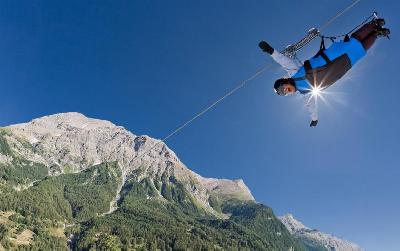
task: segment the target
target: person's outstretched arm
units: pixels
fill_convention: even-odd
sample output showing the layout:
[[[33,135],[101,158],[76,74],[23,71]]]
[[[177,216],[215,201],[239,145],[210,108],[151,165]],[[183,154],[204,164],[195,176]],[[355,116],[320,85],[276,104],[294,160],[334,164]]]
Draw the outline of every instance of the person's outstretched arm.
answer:
[[[305,101],[305,105],[307,108],[310,115],[311,119],[310,127],[315,127],[318,123],[318,113],[317,104],[317,100],[315,96],[311,96],[311,94],[307,94],[309,95],[303,95],[304,101]]]
[[[266,42],[262,40],[259,44],[259,47],[265,52],[271,55],[272,58],[279,64],[288,72],[289,76],[291,76],[297,72],[302,65],[298,62],[282,54],[278,51],[276,50]]]

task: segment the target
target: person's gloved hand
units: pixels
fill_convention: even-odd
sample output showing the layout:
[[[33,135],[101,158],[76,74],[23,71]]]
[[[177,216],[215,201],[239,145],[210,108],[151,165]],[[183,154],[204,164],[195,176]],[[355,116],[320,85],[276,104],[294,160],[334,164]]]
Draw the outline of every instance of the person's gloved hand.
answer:
[[[259,44],[259,46],[263,51],[268,53],[272,55],[274,51],[274,50],[267,42],[263,41],[262,40]]]
[[[312,122],[311,120],[310,127],[314,127],[317,126],[318,122],[318,120],[313,120]]]

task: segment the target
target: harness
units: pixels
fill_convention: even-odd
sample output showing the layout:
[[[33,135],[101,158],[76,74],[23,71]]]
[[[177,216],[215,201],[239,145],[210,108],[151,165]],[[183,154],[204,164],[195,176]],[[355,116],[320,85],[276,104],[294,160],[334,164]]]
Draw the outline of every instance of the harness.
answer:
[[[308,81],[311,87],[318,87],[324,89],[328,87],[334,83],[342,77],[352,66],[349,58],[347,54],[345,53],[331,60],[325,53],[326,48],[325,45],[324,38],[322,37],[319,51],[309,60],[305,61],[303,66],[304,68],[304,75],[300,76],[295,76],[299,74],[300,70],[292,78],[295,82],[302,81]],[[317,57],[321,57],[326,63],[321,66],[312,68],[311,60],[319,58]]]
[[[326,50],[324,39],[323,37],[321,40],[320,48],[319,50],[313,58],[318,58],[316,57],[321,56],[325,61],[327,65],[331,61],[325,53],[324,51]],[[310,60],[306,60],[304,63],[305,71],[308,72],[313,69],[311,65]],[[306,79],[306,77],[303,78]]]

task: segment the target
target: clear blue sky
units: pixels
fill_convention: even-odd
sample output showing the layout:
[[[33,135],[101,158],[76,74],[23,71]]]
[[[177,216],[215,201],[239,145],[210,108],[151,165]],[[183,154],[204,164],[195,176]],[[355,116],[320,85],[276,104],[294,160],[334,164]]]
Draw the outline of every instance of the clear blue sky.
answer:
[[[136,133],[161,138],[259,68],[272,61],[257,48],[258,40],[265,39],[278,48],[301,38],[308,28],[321,25],[351,2],[350,0],[270,1],[13,1],[0,1],[0,81],[1,85],[0,124],[5,125],[28,121],[36,117],[60,112],[77,111],[92,117],[110,120]],[[399,36],[395,28],[399,27],[398,11],[400,6],[395,0],[363,1],[327,30],[328,34],[341,33],[351,28],[376,9],[385,18],[393,31],[392,40],[381,39],[367,56],[349,74],[347,78],[330,89],[332,94],[327,97],[328,103],[320,105],[320,125],[310,130],[308,117],[299,98],[280,98],[272,92],[273,81],[284,73],[277,65],[170,140],[168,144],[189,167],[204,176],[226,178],[243,178],[258,200],[272,207],[278,215],[290,212],[307,225],[353,241],[370,250],[399,251],[400,221],[400,163],[400,108],[398,72]],[[301,53],[302,59],[315,53],[319,42],[314,42]]]

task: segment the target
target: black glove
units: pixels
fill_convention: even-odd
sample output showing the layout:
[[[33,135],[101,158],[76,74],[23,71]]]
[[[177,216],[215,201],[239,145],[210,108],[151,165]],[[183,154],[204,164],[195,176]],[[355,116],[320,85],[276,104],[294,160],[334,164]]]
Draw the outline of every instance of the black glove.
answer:
[[[259,44],[259,46],[263,51],[268,53],[272,55],[274,51],[274,50],[267,42],[263,41],[262,40]]]
[[[317,126],[318,122],[318,120],[313,120],[312,122],[311,120],[310,127],[314,127]]]

